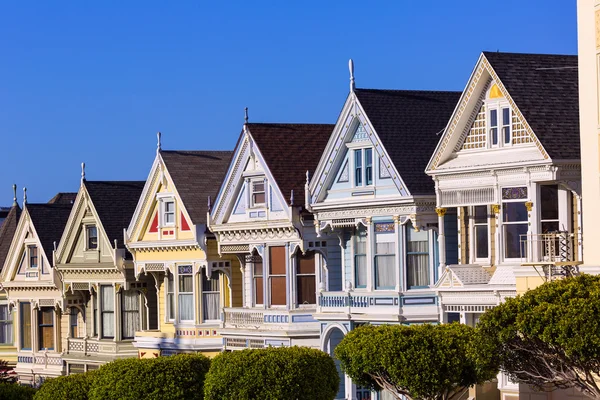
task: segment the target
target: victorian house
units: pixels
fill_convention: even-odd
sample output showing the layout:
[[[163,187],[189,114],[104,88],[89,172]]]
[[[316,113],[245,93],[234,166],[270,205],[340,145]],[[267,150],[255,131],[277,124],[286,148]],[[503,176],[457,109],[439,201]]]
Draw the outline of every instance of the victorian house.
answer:
[[[70,213],[74,194],[59,194],[48,203],[42,204],[28,204],[24,199],[24,206],[6,255],[1,275],[2,288],[8,298],[9,310],[13,310],[13,325],[15,325],[13,343],[17,350],[17,361],[15,370],[21,383],[36,384],[47,377],[58,376],[64,374],[61,337],[61,320],[67,309],[62,293],[62,286],[59,275],[54,266],[53,253],[59,240]]]
[[[435,208],[435,187],[424,172],[428,160],[460,96],[460,92],[354,89],[352,76],[351,89],[310,184],[309,209],[314,213],[315,227],[319,236],[328,235],[336,237],[336,244],[341,255],[342,275],[339,285],[320,286],[316,316],[321,325],[320,349],[332,355],[336,346],[349,331],[362,324],[386,324],[436,323],[439,319],[438,299],[432,287],[439,275],[438,264],[440,226]],[[338,398],[367,399],[372,397],[369,391],[356,386],[342,374]],[[440,221],[451,216],[440,214]]]
[[[577,56],[484,52],[480,56],[458,105],[440,139],[426,170],[435,182],[437,207],[440,212],[455,215],[454,225],[458,234],[458,263],[440,254],[439,263],[443,272],[435,287],[439,295],[443,322],[459,321],[472,325],[476,323],[480,314],[507,298],[534,287],[546,280],[575,273],[582,259],[581,232],[581,195]],[[518,393],[518,385],[509,382],[501,374],[497,385],[505,397]],[[442,236],[440,246],[455,246]]]
[[[151,278],[143,276],[136,280],[131,255],[124,246],[123,231],[131,219],[144,184],[144,181],[90,181],[82,178],[80,188],[56,251],[54,260],[55,270],[60,277],[60,288],[63,299],[63,311],[61,321],[61,341],[62,357],[67,374],[85,372],[117,358],[137,357],[138,353],[132,342],[136,331],[156,323],[155,314],[157,305],[154,284]]]
[[[136,198],[137,206],[125,234],[126,245],[133,256],[135,277],[141,280],[150,279],[153,287],[147,291],[154,296],[153,303],[159,306],[149,310],[146,324],[142,324],[135,334],[134,342],[140,358],[155,357],[183,352],[201,352],[211,356],[221,350],[223,341],[220,332],[221,308],[241,305],[241,275],[238,260],[234,255],[219,257],[215,238],[207,228],[207,216],[211,200],[215,198],[228,169],[232,154],[228,151],[165,151],[160,149],[160,133],[159,144],[155,159],[140,196]]]
[[[243,286],[235,288],[242,301],[239,305],[224,308],[222,328],[225,350],[298,345],[319,348],[320,324],[313,317],[317,302],[317,287],[341,287],[341,281],[337,238],[317,237],[312,214],[305,209],[308,177],[314,171],[334,125],[317,124],[245,123],[229,169],[210,215],[209,227],[217,237],[219,254],[240,259]]]
[[[17,361],[17,350],[15,346],[15,337],[14,310],[10,307],[6,291],[0,285],[0,360],[7,361],[9,365],[15,366]],[[0,226],[0,271],[6,260],[12,240],[18,225],[22,210],[17,202],[16,193],[16,185],[12,185],[15,192],[13,203]]]

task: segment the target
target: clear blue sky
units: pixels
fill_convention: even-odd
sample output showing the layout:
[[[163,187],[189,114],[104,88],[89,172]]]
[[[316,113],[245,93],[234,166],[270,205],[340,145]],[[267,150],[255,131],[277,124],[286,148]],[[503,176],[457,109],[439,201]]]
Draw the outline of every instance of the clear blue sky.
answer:
[[[0,128],[2,167],[0,174],[0,205],[11,205],[13,183],[18,183],[20,202],[24,185],[28,187],[29,202],[45,202],[57,192],[78,190],[81,162],[85,160],[88,180],[145,180],[156,152],[156,131],[162,131],[164,149],[232,149],[243,125],[243,107],[249,107],[252,122],[335,122],[348,91],[348,58],[354,58],[357,87],[404,89],[462,90],[481,50],[576,54],[576,4],[575,0],[431,1],[220,1],[74,1],[0,1]]]

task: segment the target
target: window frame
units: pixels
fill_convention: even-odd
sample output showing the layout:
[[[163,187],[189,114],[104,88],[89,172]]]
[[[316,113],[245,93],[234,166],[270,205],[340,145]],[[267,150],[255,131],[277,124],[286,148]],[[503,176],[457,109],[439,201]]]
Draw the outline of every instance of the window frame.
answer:
[[[90,225],[85,225],[85,250],[88,251],[97,251],[99,246],[98,234],[98,230],[96,225],[94,224],[88,224]],[[96,241],[95,243],[95,247],[93,247],[92,248],[90,240],[93,238],[90,234],[90,230],[95,230],[95,237]]]
[[[349,146],[351,153],[348,158],[351,162],[353,174],[352,183],[353,188],[372,187],[375,183],[374,167],[376,158],[378,159],[377,155],[372,146],[363,146],[357,147],[350,143]]]
[[[12,345],[14,342],[14,327],[13,314],[8,303],[0,303],[0,308],[6,307],[6,315],[7,319],[0,319],[0,330],[4,330],[7,334],[4,342],[0,341],[0,346],[7,345]]]
[[[393,221],[383,221],[374,223],[374,232],[373,271],[373,286],[374,290],[394,290],[398,282],[397,270],[398,266],[396,262],[396,256],[398,249],[396,230],[395,225]],[[391,258],[393,262],[394,281],[392,286],[378,286],[378,269],[377,267],[378,259],[384,257]],[[391,243],[392,253],[385,253],[379,254],[377,244]],[[387,230],[383,231],[378,231],[378,225],[386,225]],[[378,241],[378,237],[385,240]],[[388,225],[392,228],[390,230]]]
[[[303,307],[313,306],[317,304],[316,288],[317,272],[317,254],[315,251],[307,251],[306,254],[302,254],[299,250],[295,260],[297,264],[296,269],[295,285],[296,283],[296,303],[299,307]],[[301,292],[297,289],[301,286],[299,283],[301,277],[313,277],[315,284],[314,303],[308,303],[301,302],[300,296]],[[299,268],[300,264],[300,258],[307,256],[309,252],[312,254],[313,269],[312,273],[301,273]]]
[[[195,295],[194,292],[195,286],[194,284],[195,276],[192,264],[182,264],[177,266],[177,283],[176,287],[177,299],[176,309],[177,315],[177,321],[184,323],[195,323],[195,312],[194,299]],[[181,302],[182,296],[192,297],[191,305],[192,303],[192,314],[190,319],[182,319],[182,311]],[[181,290],[182,282],[182,277],[190,277],[191,281],[191,291],[185,291],[185,292]],[[184,270],[181,268],[189,268],[189,272],[180,272]]]
[[[501,241],[501,249],[500,253],[503,262],[510,262],[508,263],[520,262],[523,256],[527,254],[522,254],[518,257],[507,257],[507,243],[508,245],[506,229],[508,225],[522,225],[526,227],[525,235],[529,229],[529,212],[526,210],[526,219],[521,221],[505,221],[505,214],[506,204],[511,203],[519,203],[526,207],[525,205],[530,199],[529,193],[531,189],[526,186],[522,185],[520,186],[513,186],[501,187],[501,203],[500,216],[498,225],[498,229],[500,229]],[[525,188],[527,193],[525,197],[521,198],[504,199],[502,193],[504,189],[508,189],[511,188],[517,189],[520,188]],[[518,243],[520,253],[522,244],[522,243],[519,234]]]
[[[486,108],[486,119],[487,143],[487,148],[491,148],[496,149],[506,147],[512,147],[513,136],[512,121],[513,111],[510,104],[506,98],[489,98],[489,91],[494,85],[493,81],[489,89],[484,103]],[[492,112],[495,112],[496,116],[496,125],[492,127]],[[507,121],[505,121],[504,114],[504,109],[508,109],[508,116]],[[505,128],[508,129],[509,135],[509,140],[507,143],[505,135],[506,135]],[[493,129],[496,129],[496,143],[493,142],[494,136]]]
[[[165,295],[166,296],[165,301],[166,309],[165,311],[166,321],[172,323],[176,320],[177,310],[177,304],[175,300],[176,296],[176,292],[175,288],[176,284],[176,278],[174,274],[170,272],[168,272],[165,277],[165,282],[166,286]]]
[[[115,287],[112,285],[99,285],[99,290],[100,294],[99,298],[100,320],[100,339],[115,339],[116,328],[114,319],[115,317]],[[105,310],[103,305],[104,301],[103,300],[105,295],[103,292],[104,287],[112,288],[112,310]],[[112,335],[105,335],[104,314],[111,314],[113,319],[112,331]]]
[[[39,253],[40,253],[38,248],[37,245],[33,244],[31,245],[27,245],[27,246],[28,268],[38,270],[40,265],[39,262]],[[31,263],[33,258],[35,258],[36,262],[35,264]],[[35,255],[31,255],[33,250],[35,250]]]
[[[120,292],[121,300],[120,304],[121,312],[121,339],[126,340],[133,340],[135,337],[135,333],[142,328],[140,318],[141,313],[142,309],[140,302],[140,297],[141,295],[139,291],[135,289],[131,289],[127,290],[123,290]],[[138,322],[138,327],[134,331],[132,336],[125,336],[125,316],[130,314],[135,314]],[[137,310],[133,310],[125,309],[126,303],[125,296],[132,293],[134,294],[137,306]]]
[[[71,308],[70,306],[69,319],[69,338],[79,338],[78,334],[79,326],[78,321],[78,317],[80,312],[79,308],[72,306]]]
[[[253,302],[255,306],[264,306],[265,302],[264,277],[265,279],[265,266],[264,259],[259,255],[253,255],[252,268],[253,290]],[[260,288],[261,297],[261,301],[259,303],[257,294],[258,292],[258,288]],[[257,274],[257,264],[260,264],[260,274]],[[258,258],[260,258],[260,262],[257,262]],[[260,285],[258,283],[260,279]]]
[[[175,227],[177,223],[177,206],[175,198],[172,194],[159,194],[158,200],[159,202],[159,228],[170,227]],[[173,210],[167,211],[167,204],[173,204]],[[172,215],[173,222],[167,222],[167,215]]]
[[[413,224],[410,222],[404,226],[404,235],[405,257],[406,290],[424,289],[428,288],[432,285],[433,277],[433,269],[432,263],[434,255],[432,248],[433,242],[435,239],[432,235],[433,230],[423,230],[421,229],[417,232],[424,232],[427,236],[427,250],[418,252],[413,251],[409,251],[409,247],[408,245],[410,237],[409,230],[415,230]],[[409,255],[427,255],[427,261],[426,265],[427,271],[426,275],[427,277],[427,285],[417,285],[409,286]]]
[[[20,327],[19,332],[19,346],[20,350],[31,351],[33,350],[32,320],[32,310],[30,302],[19,302],[19,323]],[[29,317],[27,322],[24,318],[24,306],[28,306],[29,310],[28,313]],[[29,347],[24,347],[25,335],[28,330],[28,337]]]
[[[201,274],[202,276],[200,284],[202,285],[201,297],[202,307],[200,311],[202,316],[202,321],[205,323],[217,322],[220,321],[220,312],[222,308],[221,288],[222,278],[222,274],[217,270],[211,270],[211,278],[207,277],[205,271]],[[217,295],[219,300],[218,309],[218,314],[216,319],[210,319],[206,318],[205,308],[205,295],[208,294]],[[216,280],[217,290],[205,290],[205,283],[208,282],[213,281],[213,277],[216,273]]]
[[[471,260],[475,263],[491,263],[491,257],[490,218],[491,218],[489,205],[478,205],[476,206],[471,206],[469,212],[469,219],[471,219],[469,226],[471,238],[472,238],[472,246],[470,246],[472,250]],[[485,227],[486,229],[487,257],[479,257],[477,252],[477,248],[478,242],[477,233],[478,227]],[[485,222],[477,222],[476,211],[476,207],[485,207],[486,211],[486,215]]]
[[[353,284],[355,289],[367,289],[368,283],[368,268],[367,259],[369,251],[368,247],[369,245],[369,241],[368,228],[361,224],[355,228],[351,238],[352,248],[352,258],[353,266],[354,280]],[[364,257],[365,278],[365,285],[358,285],[358,277],[359,279],[357,257]],[[364,232],[364,247],[365,245],[364,253],[358,253],[357,251],[358,243],[363,243],[357,241],[360,236],[360,232]]]
[[[249,179],[250,208],[267,208],[268,186],[266,178],[263,177],[259,178]],[[255,194],[263,194],[264,198],[264,202],[255,202]],[[261,184],[262,182],[263,187],[263,191],[255,191],[255,184]]]
[[[288,257],[288,253],[285,245],[272,245],[267,247],[267,250],[269,255],[268,259],[267,276],[267,284],[268,300],[269,308],[283,308],[287,306],[288,302],[288,298],[287,275],[288,267],[287,263]],[[284,304],[273,304],[273,279],[283,279],[287,282],[283,286],[285,291],[284,298]],[[283,261],[284,259],[283,273],[273,273],[273,267],[274,267],[272,254],[275,248],[282,249],[284,253]],[[263,269],[263,274],[265,272]],[[263,267],[264,269],[264,262]]]
[[[55,328],[55,318],[56,316],[54,307],[40,307],[37,311],[38,315],[37,322],[38,333],[37,342],[37,346],[38,351],[45,351],[43,350],[53,351],[56,347]],[[52,347],[42,347],[43,337],[44,337],[43,332],[44,328],[52,328]],[[43,318],[42,316],[45,310],[50,311],[52,316],[51,323],[43,323]]]

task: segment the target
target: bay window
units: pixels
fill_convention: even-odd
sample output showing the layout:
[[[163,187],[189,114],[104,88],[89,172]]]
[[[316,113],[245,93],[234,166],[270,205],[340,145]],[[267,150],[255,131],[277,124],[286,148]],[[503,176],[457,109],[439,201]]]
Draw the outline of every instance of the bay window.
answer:
[[[427,287],[430,281],[429,270],[429,232],[421,230],[416,231],[410,223],[406,227],[406,246],[407,276],[407,286],[409,289]]]
[[[355,282],[355,288],[366,288],[367,284],[367,231],[365,226],[359,225],[355,232],[354,239],[354,260]]]
[[[133,288],[122,292],[121,297],[122,330],[122,339],[133,339],[135,335],[135,332],[139,330],[140,326],[139,303],[139,292]]]
[[[38,311],[38,323],[39,331],[38,344],[38,350],[54,350],[54,312],[55,312],[53,307],[41,307]]]
[[[191,265],[186,265],[184,266],[178,266],[178,297],[179,319],[181,321],[194,321],[194,305],[193,282],[193,270]]]
[[[395,250],[396,245],[395,240],[395,227],[393,222],[387,223],[375,223],[375,289],[394,289],[396,285]]]
[[[504,243],[505,241],[504,252],[505,259],[512,259],[519,258],[524,255],[524,242],[522,242],[522,236],[526,235],[528,230],[528,213],[525,202],[503,202],[502,206]]]
[[[297,286],[297,304],[316,304],[316,292],[315,259],[315,252],[309,251],[304,254],[299,254],[297,258],[297,274],[296,278]]]
[[[101,338],[114,338],[114,314],[115,310],[114,295],[114,287],[111,285],[100,285],[101,303]]]
[[[269,285],[270,305],[286,305],[286,251],[284,246],[271,246],[269,249]]]
[[[206,278],[206,274],[202,273],[202,300],[203,320],[209,320],[213,321],[220,320],[220,302],[219,279],[219,271],[212,271],[210,278]]]
[[[13,344],[13,331],[12,316],[8,304],[0,304],[0,344]]]
[[[20,342],[20,348],[23,350],[32,350],[32,332],[31,309],[31,304],[27,302],[24,303],[20,303],[20,325],[21,329]]]

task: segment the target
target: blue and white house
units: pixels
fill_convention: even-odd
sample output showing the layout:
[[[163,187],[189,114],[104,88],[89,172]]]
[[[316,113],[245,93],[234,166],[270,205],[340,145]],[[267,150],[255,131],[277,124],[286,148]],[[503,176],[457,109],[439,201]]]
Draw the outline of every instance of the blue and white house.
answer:
[[[313,212],[317,234],[337,237],[341,255],[342,283],[321,282],[315,316],[320,322],[320,348],[332,355],[335,347],[349,331],[362,324],[396,323],[401,324],[436,322],[440,320],[439,304],[433,287],[441,272],[438,241],[445,225],[455,238],[446,238],[446,244],[456,239],[456,217],[436,212],[434,183],[424,172],[429,158],[460,96],[460,92],[358,89],[354,87],[353,67],[351,62],[351,89],[310,184],[307,208]],[[339,399],[371,399],[374,394],[351,383],[350,379],[341,375]],[[453,251],[440,258],[456,258],[456,247],[449,246]]]

